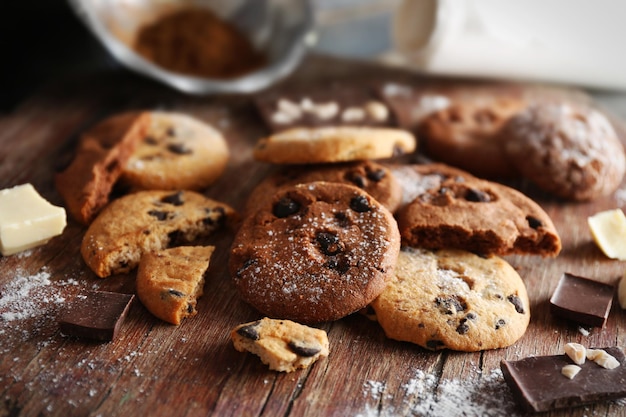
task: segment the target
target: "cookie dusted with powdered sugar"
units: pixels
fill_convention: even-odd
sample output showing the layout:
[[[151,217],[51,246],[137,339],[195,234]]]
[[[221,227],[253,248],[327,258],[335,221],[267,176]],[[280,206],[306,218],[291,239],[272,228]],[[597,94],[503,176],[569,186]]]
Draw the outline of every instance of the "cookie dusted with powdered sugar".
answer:
[[[517,169],[541,188],[562,198],[578,201],[586,201],[610,194],[618,188],[626,170],[626,160],[623,146],[609,120],[601,112],[582,105],[558,104],[536,104],[511,119],[506,125],[502,133],[507,157]]]
[[[397,225],[391,213],[368,194],[356,187],[337,183],[315,182],[282,188],[254,214],[244,220],[233,243],[229,263],[231,276],[243,299],[266,315],[310,323],[335,320],[362,309],[381,292],[393,272],[400,244]]]
[[[476,351],[506,347],[517,341],[525,332],[530,321],[529,300],[524,283],[513,267],[497,256],[481,257],[465,251],[451,250],[432,251],[405,247],[400,253],[394,276],[381,295],[370,304],[376,313],[376,318],[388,337],[396,340],[412,342],[430,350],[449,349],[463,351]]]

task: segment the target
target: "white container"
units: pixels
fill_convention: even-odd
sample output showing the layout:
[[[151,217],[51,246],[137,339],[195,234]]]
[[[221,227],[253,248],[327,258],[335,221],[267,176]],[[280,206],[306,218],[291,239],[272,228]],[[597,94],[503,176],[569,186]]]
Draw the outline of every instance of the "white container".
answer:
[[[604,88],[626,90],[626,1],[612,0],[404,0],[397,9],[393,25],[393,35],[395,46],[402,58],[402,64],[430,73],[440,74],[554,82]]]

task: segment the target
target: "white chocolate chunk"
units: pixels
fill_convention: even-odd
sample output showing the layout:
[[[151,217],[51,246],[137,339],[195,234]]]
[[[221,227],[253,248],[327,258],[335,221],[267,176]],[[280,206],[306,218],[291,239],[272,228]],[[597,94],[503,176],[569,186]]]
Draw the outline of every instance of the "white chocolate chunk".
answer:
[[[586,349],[583,345],[576,343],[566,343],[564,350],[567,355],[575,364],[580,365],[584,364],[586,357]]]
[[[603,350],[599,349],[588,349],[587,359],[592,360],[600,366],[607,369],[612,369],[616,368],[621,365],[618,360],[614,357]]]
[[[588,218],[588,224],[594,240],[597,245],[607,257],[613,259],[626,260],[626,217],[621,209],[614,209],[600,212]]]
[[[326,103],[316,104],[314,112],[317,116],[317,117],[323,120],[328,120],[334,118],[338,114],[339,110],[339,105],[335,102],[330,102]]]
[[[622,309],[626,309],[626,272],[623,277],[621,279],[618,286],[618,300],[619,304]]]
[[[285,114],[289,116],[293,119],[299,119],[302,115],[302,111],[297,103],[295,103],[287,99],[280,99],[277,104],[278,111]]]
[[[562,368],[561,373],[565,376],[570,379],[572,379],[580,372],[582,368],[576,365],[570,364],[571,365],[566,365]]]
[[[40,196],[31,184],[24,184],[0,191],[0,251],[4,256],[11,255],[47,243],[50,238],[61,234],[66,225],[66,213],[64,208],[55,206]]]

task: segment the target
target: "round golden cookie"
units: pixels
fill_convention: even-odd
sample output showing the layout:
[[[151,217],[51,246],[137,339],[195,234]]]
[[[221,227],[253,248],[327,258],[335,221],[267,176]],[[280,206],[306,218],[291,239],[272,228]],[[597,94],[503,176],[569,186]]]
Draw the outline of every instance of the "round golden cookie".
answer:
[[[140,260],[136,281],[136,292],[143,305],[154,315],[160,319],[176,325],[180,324],[182,319],[197,314],[196,306],[197,300],[203,293],[204,277],[209,265],[211,256],[215,248],[211,246],[183,246],[145,253]]]
[[[85,262],[99,277],[128,272],[137,266],[142,255],[151,251],[159,250],[185,242],[191,242],[195,239],[210,234],[225,224],[227,219],[237,216],[235,211],[226,204],[213,200],[193,191],[142,191],[121,197],[108,205],[91,224],[84,236],[81,246],[81,254]]]
[[[336,320],[361,309],[379,295],[392,275],[400,245],[400,238],[396,223],[391,213],[368,194],[356,187],[339,183],[316,182],[280,188],[273,197],[262,205],[257,212],[244,220],[233,242],[229,263],[231,276],[243,299],[267,316],[311,323]]]
[[[254,158],[260,161],[281,164],[300,164],[323,163],[387,158],[413,152],[416,148],[416,139],[412,134],[404,130],[391,128],[373,127],[334,126],[330,127],[315,127],[309,128],[299,127],[288,129],[259,140],[254,150]]]
[[[468,252],[453,250],[430,251],[405,247],[400,252],[394,276],[385,289],[372,303],[378,321],[388,337],[396,340],[412,342],[430,350],[449,349],[461,351],[476,351],[506,347],[517,341],[525,332],[530,321],[529,300],[524,283],[515,270],[504,260],[495,256],[484,258]]]
[[[229,158],[229,152],[226,141],[220,132],[211,126],[199,120],[184,114],[169,112],[154,111],[150,113],[151,122],[146,135],[125,166],[122,177],[123,181],[135,189],[176,190],[181,189],[200,190],[212,184],[223,172]]]

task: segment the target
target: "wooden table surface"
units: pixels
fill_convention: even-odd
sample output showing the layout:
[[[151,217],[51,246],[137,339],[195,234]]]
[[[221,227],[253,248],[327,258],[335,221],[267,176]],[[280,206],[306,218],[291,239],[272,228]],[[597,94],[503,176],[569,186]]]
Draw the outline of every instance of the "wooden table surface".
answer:
[[[525,182],[512,184],[534,197],[551,216],[563,240],[563,252],[555,260],[522,255],[507,258],[525,280],[531,300],[531,323],[525,335],[510,348],[473,353],[431,352],[411,344],[388,340],[377,324],[358,314],[319,326],[328,332],[331,354],[308,369],[287,374],[270,371],[253,355],[236,352],[228,333],[236,325],[262,316],[239,299],[226,268],[233,231],[228,229],[207,240],[217,246],[197,315],[177,327],[155,319],[138,301],[134,303],[116,341],[106,344],[62,337],[56,320],[65,304],[85,290],[96,289],[133,293],[135,274],[99,279],[87,268],[78,250],[85,230],[71,219],[63,234],[45,245],[22,254],[0,258],[0,416],[241,416],[360,416],[425,415],[511,416],[521,415],[498,371],[500,360],[561,353],[566,342],[578,342],[588,346],[626,346],[626,313],[614,303],[606,328],[579,329],[578,325],[551,316],[548,301],[561,275],[565,271],[614,284],[624,272],[624,263],[607,259],[593,244],[585,219],[598,211],[624,206],[625,191],[589,204],[563,203],[537,193]],[[247,96],[191,98],[122,71],[62,80],[32,96],[12,112],[0,117],[0,189],[30,181],[45,198],[58,205],[63,204],[52,183],[53,173],[70,155],[79,132],[108,115],[130,109],[165,109],[185,112],[214,124],[226,134],[232,155],[225,174],[204,193],[241,209],[250,190],[272,167],[252,160],[252,145],[265,131]],[[382,80],[425,81],[417,75],[367,64],[311,55],[288,82],[297,84],[330,80]],[[626,416],[626,402],[611,402],[548,414],[554,416]],[[598,96],[609,109],[624,117],[624,96],[607,94]]]

